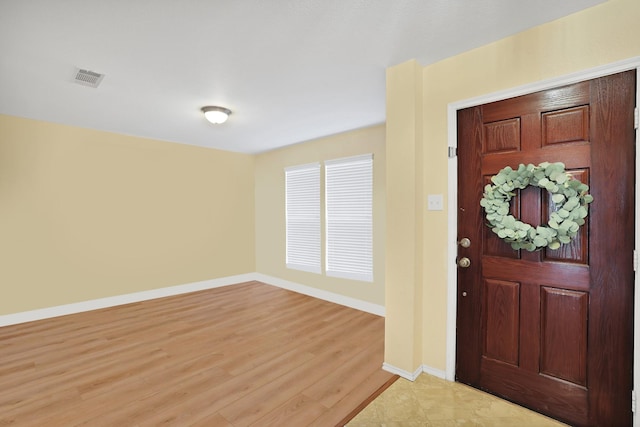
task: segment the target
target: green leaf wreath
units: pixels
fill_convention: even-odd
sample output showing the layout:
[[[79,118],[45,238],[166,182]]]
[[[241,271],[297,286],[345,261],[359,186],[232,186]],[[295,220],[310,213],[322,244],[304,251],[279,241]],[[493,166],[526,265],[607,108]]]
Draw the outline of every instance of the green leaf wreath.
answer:
[[[587,193],[589,189],[587,185],[571,177],[565,170],[565,165],[559,162],[555,163],[544,162],[536,166],[520,164],[517,171],[508,166],[491,178],[492,183],[485,186],[483,197],[479,203],[484,209],[488,225],[501,239],[510,244],[514,250],[523,249],[531,252],[547,247],[554,250],[565,244],[570,243],[577,235],[580,226],[584,225],[588,214],[587,205],[593,201],[593,197]],[[546,189],[551,195],[555,208],[547,224],[535,227],[519,220],[509,213],[511,200],[517,189],[524,189],[530,185]]]

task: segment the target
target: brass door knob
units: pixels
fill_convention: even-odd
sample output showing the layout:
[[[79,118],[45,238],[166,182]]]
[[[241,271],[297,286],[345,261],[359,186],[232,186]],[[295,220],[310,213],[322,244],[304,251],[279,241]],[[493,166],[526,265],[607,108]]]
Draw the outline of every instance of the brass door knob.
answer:
[[[458,260],[458,266],[462,268],[468,268],[471,264],[471,263],[470,259],[466,257],[463,257]]]

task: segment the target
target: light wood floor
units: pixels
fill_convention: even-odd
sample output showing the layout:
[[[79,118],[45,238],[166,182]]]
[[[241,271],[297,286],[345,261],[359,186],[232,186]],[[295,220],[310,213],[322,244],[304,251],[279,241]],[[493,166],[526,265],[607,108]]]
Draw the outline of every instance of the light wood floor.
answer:
[[[384,330],[383,318],[257,282],[249,282],[210,290],[0,328],[0,426],[195,426],[341,426],[397,378],[382,370]]]

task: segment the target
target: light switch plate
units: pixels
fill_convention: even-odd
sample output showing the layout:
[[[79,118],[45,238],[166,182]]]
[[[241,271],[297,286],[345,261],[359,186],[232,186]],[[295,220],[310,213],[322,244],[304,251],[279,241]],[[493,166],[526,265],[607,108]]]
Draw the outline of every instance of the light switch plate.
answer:
[[[427,210],[443,210],[443,195],[441,194],[430,194],[427,198]]]

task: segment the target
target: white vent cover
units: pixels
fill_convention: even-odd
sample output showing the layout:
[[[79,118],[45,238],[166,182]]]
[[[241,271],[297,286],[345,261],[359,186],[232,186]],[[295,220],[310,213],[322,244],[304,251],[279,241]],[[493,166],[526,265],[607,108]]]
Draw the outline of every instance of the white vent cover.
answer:
[[[74,81],[79,84],[90,87],[97,88],[101,82],[104,77],[104,74],[100,74],[92,71],[81,69],[77,69]]]

